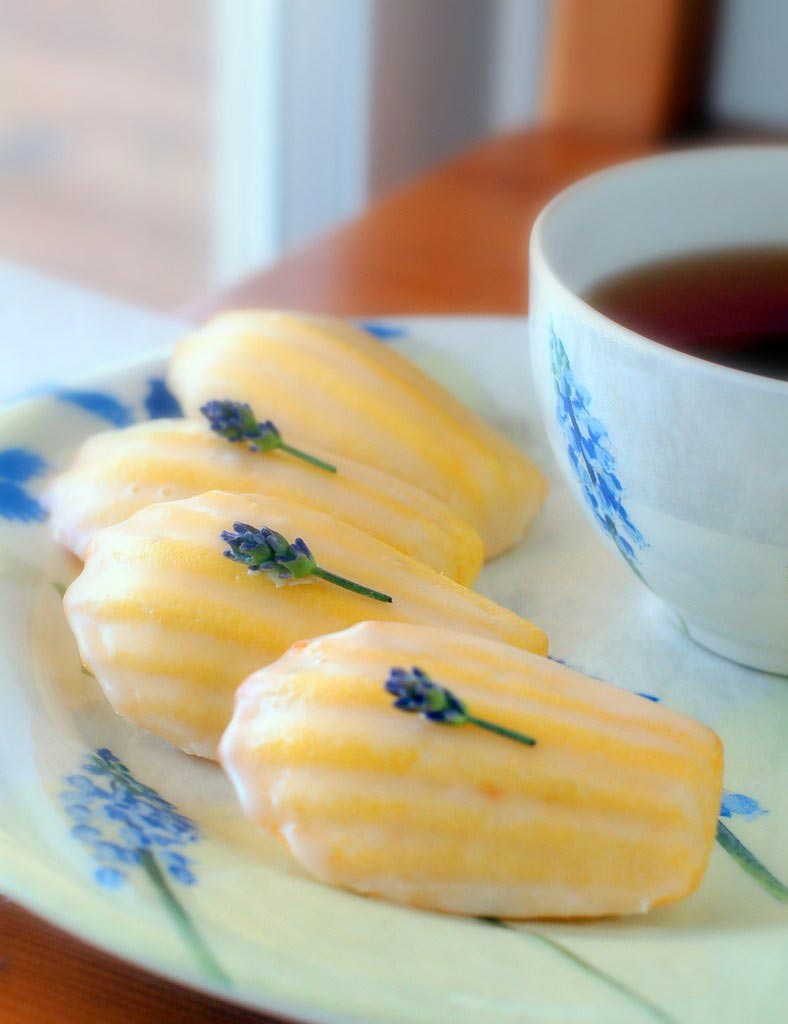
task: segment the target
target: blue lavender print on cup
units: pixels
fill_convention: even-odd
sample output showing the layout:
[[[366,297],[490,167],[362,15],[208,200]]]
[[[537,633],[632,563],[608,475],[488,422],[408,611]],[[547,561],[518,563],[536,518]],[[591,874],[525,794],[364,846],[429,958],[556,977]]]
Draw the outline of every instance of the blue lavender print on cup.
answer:
[[[638,550],[648,547],[644,537],[631,520],[623,501],[623,487],[616,473],[616,465],[606,428],[591,412],[591,395],[575,378],[564,346],[551,325],[549,329],[551,364],[556,394],[556,418],[566,437],[568,459],[575,477],[581,485],[584,498],[598,524],[610,538],[631,568],[640,576]]]

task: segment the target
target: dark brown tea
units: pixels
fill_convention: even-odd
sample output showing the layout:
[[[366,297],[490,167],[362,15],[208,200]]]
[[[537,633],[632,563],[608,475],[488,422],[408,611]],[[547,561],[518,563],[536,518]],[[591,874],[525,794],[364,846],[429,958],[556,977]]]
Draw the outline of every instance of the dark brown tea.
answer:
[[[698,357],[765,376],[788,380],[788,246],[711,251],[647,264],[602,281],[584,297],[589,303],[612,320],[653,340]]]

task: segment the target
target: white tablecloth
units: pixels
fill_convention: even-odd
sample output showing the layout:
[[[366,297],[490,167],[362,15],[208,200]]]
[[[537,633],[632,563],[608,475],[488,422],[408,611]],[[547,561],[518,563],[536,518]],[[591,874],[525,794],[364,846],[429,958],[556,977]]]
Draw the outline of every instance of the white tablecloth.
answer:
[[[63,283],[14,264],[0,261],[0,402],[54,384],[60,384],[102,365],[172,343],[185,331],[185,325],[177,319],[145,311],[120,301],[95,294],[85,289]]]

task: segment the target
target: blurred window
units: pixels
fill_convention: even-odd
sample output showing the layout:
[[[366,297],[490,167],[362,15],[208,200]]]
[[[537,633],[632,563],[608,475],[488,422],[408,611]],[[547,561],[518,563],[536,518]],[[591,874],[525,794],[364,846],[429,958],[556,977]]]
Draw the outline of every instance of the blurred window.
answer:
[[[0,20],[0,255],[125,298],[160,308],[171,307],[205,287],[209,274],[211,73],[210,68],[210,0],[2,0]]]
[[[349,217],[399,183],[495,131],[534,119],[547,0],[134,0],[2,0],[0,18],[0,255],[122,298],[159,309],[175,309],[201,292],[270,262]]]

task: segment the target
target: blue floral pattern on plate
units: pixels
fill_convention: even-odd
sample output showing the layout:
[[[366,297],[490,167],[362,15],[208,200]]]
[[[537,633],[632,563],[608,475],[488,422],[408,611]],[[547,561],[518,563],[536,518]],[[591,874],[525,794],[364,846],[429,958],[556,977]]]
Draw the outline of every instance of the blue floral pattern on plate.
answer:
[[[148,392],[144,400],[144,405],[149,419],[172,418],[181,418],[184,414],[178,401],[169,389],[164,378],[149,378],[148,383]]]
[[[402,326],[373,321],[357,321],[355,325],[382,341],[387,341],[407,336],[407,330]]]
[[[768,814],[768,810],[762,807],[756,799],[741,793],[735,793],[724,790],[719,817],[724,818],[743,817],[746,821]]]
[[[23,522],[39,522],[46,519],[46,511],[37,499],[28,493],[24,486],[30,479],[43,475],[48,468],[48,464],[39,454],[24,448],[8,448],[0,451],[0,518]],[[134,424],[135,418],[132,409],[108,392],[58,389],[51,392],[55,398],[76,406],[121,428]],[[148,378],[148,390],[142,402],[149,419],[182,417],[183,413],[177,400],[169,390],[163,378]]]
[[[47,470],[47,463],[40,455],[23,448],[8,448],[0,451],[0,517],[21,522],[43,521],[47,517],[44,508],[22,485],[31,479],[42,475]]]
[[[87,846],[98,865],[94,873],[96,880],[107,887],[117,887],[126,880],[129,869],[141,864],[144,851],[156,851],[168,875],[180,884],[191,885],[196,881],[191,862],[181,851],[198,840],[199,833],[195,824],[152,789],[134,779],[125,765],[105,747],[85,759],[81,772],[67,777],[68,788],[60,794],[63,806],[74,823],[72,835]]]
[[[609,435],[603,424],[591,414],[591,395],[575,378],[564,345],[550,324],[551,365],[557,398],[556,418],[567,439],[567,455],[574,475],[582,487],[584,498],[599,526],[611,539],[627,562],[639,575],[637,550],[648,547],[646,540],[631,520],[622,500],[623,487],[616,473],[616,463],[610,447]]]
[[[106,420],[119,428],[131,425],[134,421],[134,416],[130,408],[111,395],[105,392],[64,389],[59,389],[54,393],[57,398],[77,406],[90,413]]]
[[[140,869],[148,878],[182,936],[191,948],[202,969],[212,978],[226,984],[227,977],[198,933],[190,917],[169,884],[170,880],[190,887],[197,882],[193,860],[183,852],[199,840],[200,834],[196,824],[150,787],[137,780],[122,761],[106,748],[100,748],[83,759],[81,771],[66,777],[67,787],[59,794],[62,804],[73,825],[70,833],[87,848],[95,864],[94,879],[111,890],[122,886],[134,870]]]

